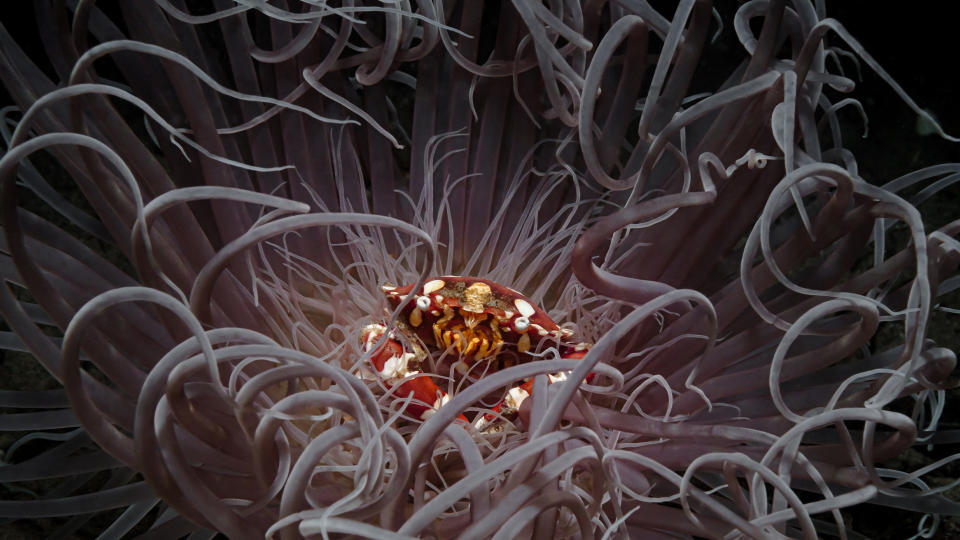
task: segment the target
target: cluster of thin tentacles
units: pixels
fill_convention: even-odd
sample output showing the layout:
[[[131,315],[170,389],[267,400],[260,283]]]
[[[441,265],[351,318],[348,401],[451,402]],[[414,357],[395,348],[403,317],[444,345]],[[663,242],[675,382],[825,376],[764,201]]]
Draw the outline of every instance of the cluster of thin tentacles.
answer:
[[[225,534],[231,538],[349,535],[369,538],[856,537],[842,510],[869,502],[924,512],[918,534],[932,534],[941,514],[960,515],[960,505],[939,495],[957,483],[927,484],[956,454],[903,472],[880,466],[920,445],[939,445],[956,437],[938,426],[956,354],[928,339],[931,316],[953,311],[937,301],[960,286],[960,219],[929,231],[916,207],[960,180],[960,164],[936,165],[898,178],[863,180],[843,143],[838,111],[860,103],[839,97],[855,89],[842,67],[865,64],[950,140],[819,3],[752,0],[726,15],[706,1],[681,0],[670,14],[657,12],[645,2],[300,1],[187,3],[177,0],[118,6],[54,0],[37,3],[41,51],[26,51],[0,26],[0,72],[17,105],[3,109],[1,175],[4,349],[28,351],[62,388],[0,392],[4,429],[33,431],[6,449],[0,480],[7,487],[55,477],[64,482],[45,498],[0,502],[0,518],[76,517],[58,526],[62,536],[80,529],[90,513],[125,508],[103,535],[117,538],[137,528],[147,538]],[[581,341],[595,344],[582,360],[565,359],[546,340],[530,361],[461,378],[454,371],[432,374],[452,399],[424,420],[406,413],[411,400],[365,372],[374,348],[361,346],[361,331],[372,322],[395,324],[406,303],[391,310],[379,288],[447,275],[487,278],[526,294]],[[486,414],[506,389],[533,378],[533,391],[513,423],[484,433],[454,419]],[[719,40],[737,45],[745,60],[704,92],[691,92],[702,55]]]

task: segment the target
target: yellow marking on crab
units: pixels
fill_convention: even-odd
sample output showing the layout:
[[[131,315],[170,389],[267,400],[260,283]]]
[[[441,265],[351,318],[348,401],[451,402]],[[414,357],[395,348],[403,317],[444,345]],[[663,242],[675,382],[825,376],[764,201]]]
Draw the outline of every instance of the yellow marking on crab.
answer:
[[[469,340],[467,347],[460,353],[464,356],[468,356],[474,352],[478,348],[481,343],[481,338],[474,337]],[[485,338],[483,341],[486,342]]]
[[[455,334],[452,330],[445,330],[442,334],[442,343],[445,349],[449,349],[455,343],[459,343],[460,337],[459,333]],[[438,345],[441,343],[439,340]]]
[[[503,344],[502,336],[500,332],[498,323],[496,319],[492,319],[490,323],[490,328],[492,332],[492,345],[490,348],[491,351],[490,356],[498,355]]]
[[[489,355],[490,351],[490,341],[482,337],[480,345],[478,348],[476,356],[478,358],[484,358]]]
[[[408,318],[410,324],[414,327],[419,327],[422,322],[422,315],[420,309],[413,309],[410,313]]]
[[[424,284],[423,289],[423,294],[430,294],[436,291],[442,289],[445,285],[445,281],[437,279],[436,280],[432,280]]]
[[[530,350],[531,342],[530,338],[528,333],[523,333],[519,339],[517,343],[517,350],[521,353],[525,353]]]
[[[492,295],[492,291],[487,284],[480,282],[476,282],[468,286],[464,291],[464,304],[460,309],[464,311],[476,313],[483,313],[486,305]]]
[[[439,347],[443,341],[441,337],[443,333],[444,326],[455,316],[453,309],[445,306],[443,316],[433,324],[433,329],[436,345]],[[447,347],[449,347],[449,343],[447,343]]]
[[[525,317],[529,317],[535,314],[535,309],[530,303],[523,299],[519,298],[514,299],[514,304],[521,315]]]
[[[484,337],[482,340],[481,346],[476,354],[477,358],[482,358],[493,357],[499,354],[501,346],[504,344],[498,333],[494,328],[495,334],[492,340],[489,340]]]

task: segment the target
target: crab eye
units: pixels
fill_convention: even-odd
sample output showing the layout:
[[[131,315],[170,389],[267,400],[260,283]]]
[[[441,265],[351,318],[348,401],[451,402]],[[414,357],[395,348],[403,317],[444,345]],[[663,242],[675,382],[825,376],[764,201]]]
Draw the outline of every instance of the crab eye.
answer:
[[[419,296],[416,301],[416,306],[420,311],[425,311],[429,308],[431,303],[429,298],[425,296]]]
[[[522,332],[526,330],[529,327],[530,323],[529,319],[526,317],[518,317],[514,322],[514,327],[517,331]]]

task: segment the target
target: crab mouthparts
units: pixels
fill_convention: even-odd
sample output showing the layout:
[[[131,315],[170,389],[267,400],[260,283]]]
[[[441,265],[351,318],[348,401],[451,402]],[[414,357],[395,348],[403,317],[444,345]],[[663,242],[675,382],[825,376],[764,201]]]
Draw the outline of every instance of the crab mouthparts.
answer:
[[[479,323],[486,319],[487,314],[482,312],[478,313],[469,312],[462,309],[461,308],[460,313],[466,327],[470,329],[474,329]]]

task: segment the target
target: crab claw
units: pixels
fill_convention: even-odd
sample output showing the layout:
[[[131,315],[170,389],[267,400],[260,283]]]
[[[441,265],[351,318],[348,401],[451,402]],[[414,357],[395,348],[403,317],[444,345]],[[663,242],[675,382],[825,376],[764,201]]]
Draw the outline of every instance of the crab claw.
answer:
[[[398,385],[395,394],[399,398],[413,397],[412,401],[406,409],[411,415],[425,421],[450,400],[449,396],[444,392],[427,376],[420,376],[406,381]],[[460,414],[459,419],[468,422],[464,416]]]
[[[403,344],[388,334],[388,340],[370,356],[370,363],[387,387],[395,390],[394,394],[399,399],[412,396],[412,400],[406,411],[416,418],[425,420],[450,400],[448,395],[436,385],[429,376],[410,377],[421,373],[418,371],[409,369],[410,362],[416,360],[416,355],[405,350]],[[369,352],[387,331],[386,326],[375,324],[365,328],[361,336],[365,351]],[[458,418],[467,423],[467,418],[460,414]]]

